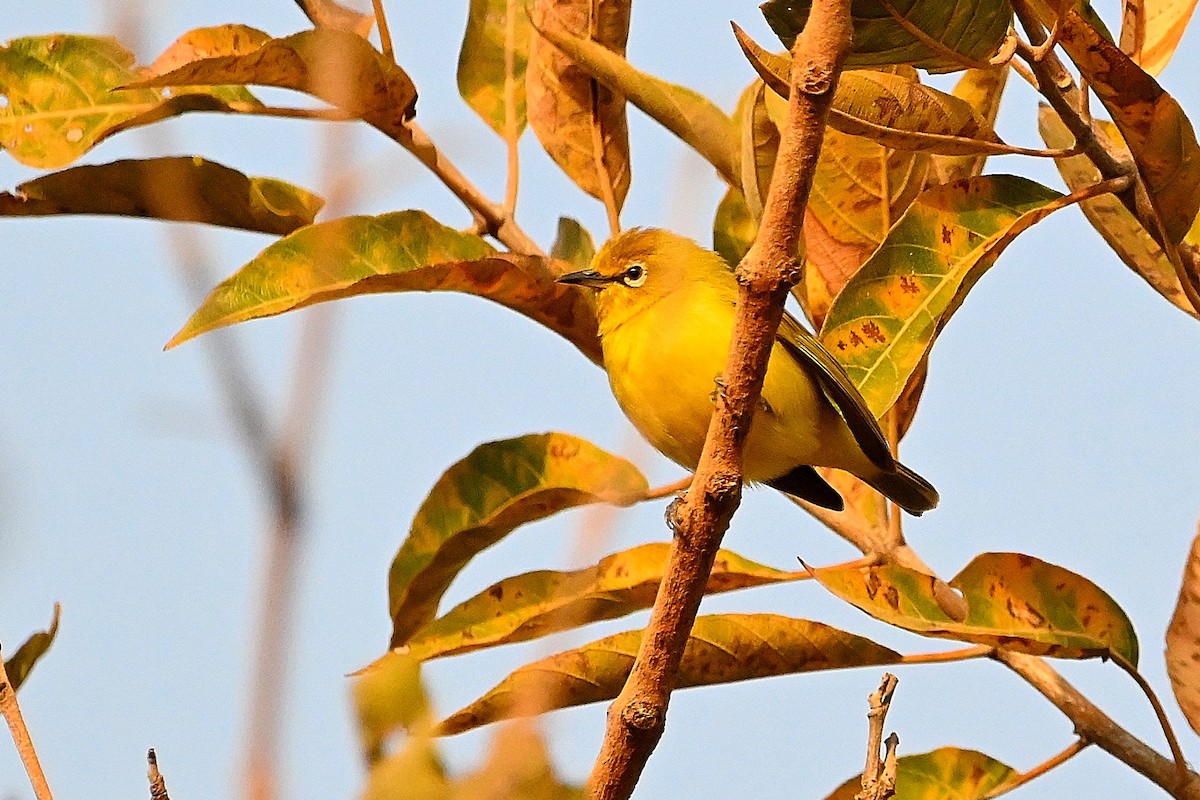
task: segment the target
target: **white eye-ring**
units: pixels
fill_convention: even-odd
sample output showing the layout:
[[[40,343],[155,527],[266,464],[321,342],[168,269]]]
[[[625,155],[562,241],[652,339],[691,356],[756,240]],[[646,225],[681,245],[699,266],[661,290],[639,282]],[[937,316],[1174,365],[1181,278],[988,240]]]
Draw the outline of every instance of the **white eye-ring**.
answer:
[[[637,288],[641,286],[645,283],[647,276],[647,272],[644,266],[640,263],[633,263],[627,267],[621,277],[623,284],[630,288]]]

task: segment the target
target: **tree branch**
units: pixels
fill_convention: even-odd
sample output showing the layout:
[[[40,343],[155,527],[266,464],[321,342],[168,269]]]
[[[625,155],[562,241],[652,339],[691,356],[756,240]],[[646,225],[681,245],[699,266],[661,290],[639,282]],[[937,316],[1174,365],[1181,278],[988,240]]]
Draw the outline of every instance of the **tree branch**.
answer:
[[[10,730],[15,745],[35,793],[37,800],[53,800],[49,786],[35,749],[16,697],[16,691],[12,686],[6,671],[2,653],[0,653],[0,713],[4,718]]]
[[[804,212],[829,109],[852,34],[848,0],[833,0],[815,5],[793,48],[789,112],[762,221],[756,240],[738,268],[739,296],[730,352],[720,385],[705,445],[688,498],[671,506],[674,535],[667,569],[636,660],[623,691],[610,707],[604,743],[587,784],[590,798],[628,798],[664,729],[666,710],[679,663],[716,554],[741,495],[741,452],[760,393],[767,362],[789,288],[800,278],[796,261]]]
[[[868,722],[869,726],[867,752],[864,770],[861,779],[861,791],[855,794],[855,800],[886,800],[895,794],[896,766],[896,749],[899,740],[894,732],[888,739],[887,759],[881,760],[880,751],[883,741],[883,732],[888,711],[898,680],[893,674],[885,673],[879,687],[869,698]]]

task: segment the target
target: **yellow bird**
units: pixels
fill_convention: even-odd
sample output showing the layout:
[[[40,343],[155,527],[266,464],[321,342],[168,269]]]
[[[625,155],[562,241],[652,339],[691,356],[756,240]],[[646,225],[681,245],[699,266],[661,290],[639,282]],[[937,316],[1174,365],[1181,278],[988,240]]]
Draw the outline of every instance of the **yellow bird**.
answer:
[[[681,236],[660,229],[631,229],[609,240],[596,255],[589,269],[562,276],[558,281],[594,289],[604,360],[613,392],[624,413],[653,446],[680,465],[694,470],[700,457],[713,409],[715,383],[724,369],[734,323],[738,287],[728,264],[718,255]],[[845,507],[840,494],[819,475],[814,466],[832,467],[852,473],[914,515],[935,508],[939,497],[934,487],[895,459],[877,422],[841,366],[794,318],[785,312],[770,357],[761,398],[744,448],[744,478],[838,511]]]

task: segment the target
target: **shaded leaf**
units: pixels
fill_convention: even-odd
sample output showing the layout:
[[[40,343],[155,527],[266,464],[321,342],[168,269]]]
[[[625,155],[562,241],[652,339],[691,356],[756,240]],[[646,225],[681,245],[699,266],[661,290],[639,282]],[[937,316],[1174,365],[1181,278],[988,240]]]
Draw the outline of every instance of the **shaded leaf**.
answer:
[[[1016,652],[1073,659],[1119,655],[1132,665],[1137,665],[1138,643],[1131,622],[1112,598],[1095,584],[1068,570],[1030,556],[1013,553],[985,553],[974,558],[949,584],[963,595],[968,610],[966,618],[959,623],[944,612],[934,593],[934,577],[899,565],[817,568],[811,570],[817,581],[834,594],[884,622],[925,635],[978,643]]]
[[[869,640],[816,622],[767,614],[728,614],[697,617],[677,674],[677,688],[734,682],[764,677],[823,670],[897,663],[902,656]],[[440,734],[455,734],[519,714],[525,715],[612,699],[619,693],[632,666],[643,632],[629,630],[521,667],[478,700],[444,720],[438,728]]]
[[[364,14],[335,2],[335,0],[295,0],[296,3],[315,26],[352,32],[365,38],[369,36],[375,22],[373,14]]]
[[[934,72],[946,72],[980,65],[996,52],[1005,38],[1012,18],[1012,9],[1007,0],[853,0],[851,10],[854,27],[853,50],[846,61],[849,66],[878,66],[905,63]],[[788,49],[806,21],[812,0],[768,0],[761,7],[768,23]]]
[[[123,160],[105,164],[74,167],[18,185],[15,193],[0,193],[0,215],[23,216],[66,214],[90,214],[119,215],[204,223],[274,234],[286,234],[311,223],[324,201],[299,187],[273,179],[249,177],[229,167],[197,157],[176,157],[139,160]]]
[[[358,295],[385,292],[450,290],[482,296],[519,312],[561,334],[597,363],[601,360],[594,309],[586,293],[557,283],[550,276],[562,271],[541,259],[496,253],[482,238],[445,227],[420,211],[404,211],[375,216],[349,216],[304,228],[271,245],[215,289],[166,347],[173,347],[204,332],[239,322],[279,314],[319,302]]]
[[[127,88],[241,84],[263,85],[295,90],[312,95],[394,136],[405,135],[404,123],[414,116],[417,97],[415,86],[405,72],[382,55],[357,34],[328,28],[318,28],[267,42],[249,53],[214,57],[191,62],[167,73],[130,84]]]
[[[1019,772],[981,752],[950,747],[946,747],[927,753],[899,757],[897,761],[896,790],[893,800],[974,800],[987,796],[992,790],[1017,777]],[[825,800],[853,800],[861,788],[861,776],[855,776],[844,783]]]
[[[498,800],[502,798],[514,800],[582,800],[584,794],[583,787],[564,784],[555,772],[543,737],[531,721],[523,720],[500,727],[493,737],[487,761],[475,772],[463,778],[455,787],[454,800]]]
[[[526,84],[529,122],[546,152],[582,190],[619,210],[628,191],[630,179],[629,142],[624,97],[595,80],[565,54],[539,35],[531,38]],[[629,29],[629,3],[618,0],[536,0],[533,18],[537,28],[545,29],[553,22],[580,38],[586,37],[623,58]]]
[[[990,129],[994,127],[1009,72],[1007,65],[988,69],[971,69],[966,71],[955,85],[952,95],[968,104]],[[987,154],[970,154],[966,155],[934,155],[933,160],[933,172],[940,184],[981,175],[987,158]]]
[[[50,626],[47,630],[32,634],[4,663],[5,671],[13,691],[17,691],[26,680],[37,662],[49,649],[57,635],[62,607],[56,602]]]
[[[389,609],[393,622],[392,647],[404,644],[412,634],[434,619],[440,598],[456,575],[478,553],[496,543],[519,526],[580,505],[601,502],[620,504],[632,503],[647,491],[646,479],[630,462],[612,455],[579,438],[559,433],[547,433],[482,444],[443,474],[417,512],[408,535],[394,559],[389,574]]]
[[[734,147],[735,135],[733,123],[727,114],[704,96],[692,90],[660,79],[636,69],[611,49],[591,40],[573,35],[551,19],[542,29],[542,34],[588,74],[621,95],[686,143],[709,162],[730,185],[737,185],[738,172]]]
[[[432,739],[428,734],[420,733],[409,738],[398,751],[374,763],[368,773],[366,785],[362,795],[362,800],[450,800],[453,796],[453,785]]]
[[[174,42],[150,65],[149,72],[154,75],[163,75],[194,61],[212,57],[244,55],[257,49],[271,39],[270,35],[260,30],[240,24],[228,24],[219,26],[198,28],[185,33]],[[244,85],[215,86],[204,91],[227,102],[242,102],[261,105]],[[186,87],[182,90],[188,92],[196,91],[196,87]]]
[[[471,108],[501,137],[515,141],[526,128],[526,103],[525,80],[531,27],[523,0],[471,0],[466,29],[458,60],[457,81],[460,94]]]
[[[998,175],[981,177],[927,189],[919,195],[882,244],[837,297],[822,327],[821,341],[842,364],[876,416],[882,416],[895,402],[951,315],[961,305],[970,289],[1016,236],[1065,203],[1064,196],[1022,177]]]
[[[767,102],[768,94],[762,81],[755,81],[744,91],[739,100],[736,112],[737,116],[741,175],[739,184],[742,198],[755,229],[761,219],[781,141],[778,123],[772,120]]]
[[[1142,0],[1140,4],[1124,3],[1125,11],[1140,10],[1143,16],[1140,26],[1142,33],[1135,49],[1125,51],[1152,77],[1160,74],[1172,57],[1196,8],[1197,0]],[[1125,42],[1125,30],[1122,29],[1122,42]]]
[[[1200,149],[1192,125],[1177,102],[1149,75],[1140,68],[1114,44],[1103,37],[1073,9],[1068,9],[1062,17],[1060,41],[1123,135],[1145,184],[1152,203],[1161,218],[1167,238],[1173,243],[1181,241],[1200,210]]]
[[[383,756],[385,742],[390,735],[398,731],[420,731],[428,728],[431,721],[431,708],[427,692],[422,682],[420,660],[393,650],[357,674],[352,686],[352,700],[356,713],[361,749],[368,763],[374,763]]]
[[[757,231],[757,227],[741,194],[737,189],[730,187],[718,205],[713,224],[713,249],[717,252],[732,266],[739,263],[751,246]]]
[[[59,168],[78,158],[106,136],[110,128],[158,106],[162,99],[157,90],[143,89],[113,91],[136,78],[133,55],[111,38],[58,34],[48,36],[17,38],[0,47],[0,107],[0,146],[23,164],[40,168]]]
[[[1178,308],[1195,317],[1200,317],[1192,308],[1181,286],[1175,269],[1160,246],[1128,209],[1114,195],[1102,195],[1079,203],[1083,213],[1108,244],[1127,266],[1140,276],[1156,291]],[[1102,176],[1088,156],[1080,154],[1069,158],[1056,159],[1055,163],[1067,186],[1073,191],[1101,182]],[[1047,105],[1039,107],[1039,131],[1049,147],[1068,147],[1074,139],[1055,111]],[[1123,142],[1120,135],[1112,123],[1097,120],[1094,125],[1096,136],[1115,146]],[[1190,231],[1184,239],[1196,245],[1200,238]]]
[[[567,263],[577,270],[582,270],[588,268],[595,254],[596,248],[591,234],[575,219],[568,217],[559,217],[556,238],[551,250],[551,257]]]
[[[617,618],[652,606],[667,562],[670,546],[666,543],[650,543],[611,555],[593,566],[572,572],[536,571],[504,579],[447,612],[444,616],[415,632],[406,644],[407,652],[423,660],[466,652],[482,648],[532,639],[602,620]],[[750,561],[727,550],[719,550],[705,592],[711,594],[808,577],[805,572],[784,572]]]
[[[1200,535],[1194,539],[1184,568],[1183,579],[1176,606],[1166,633],[1166,654],[1167,670],[1177,702],[1193,730],[1200,734]]]

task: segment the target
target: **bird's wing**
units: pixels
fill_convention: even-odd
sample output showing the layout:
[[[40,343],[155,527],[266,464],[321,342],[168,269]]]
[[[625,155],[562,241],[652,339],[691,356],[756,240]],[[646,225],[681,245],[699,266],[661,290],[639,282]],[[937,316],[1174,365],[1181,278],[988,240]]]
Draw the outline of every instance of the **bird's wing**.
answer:
[[[895,460],[885,437],[876,419],[842,367],[826,349],[793,316],[784,312],[776,338],[792,356],[803,365],[811,366],[826,396],[845,421],[865,455],[875,464],[884,470],[894,468]]]

